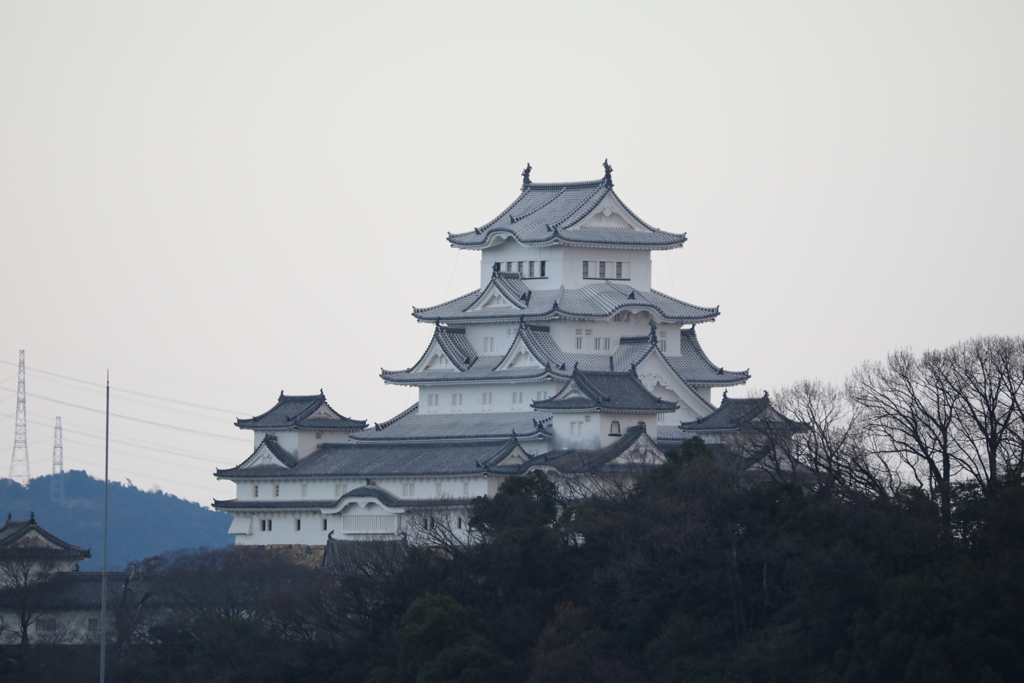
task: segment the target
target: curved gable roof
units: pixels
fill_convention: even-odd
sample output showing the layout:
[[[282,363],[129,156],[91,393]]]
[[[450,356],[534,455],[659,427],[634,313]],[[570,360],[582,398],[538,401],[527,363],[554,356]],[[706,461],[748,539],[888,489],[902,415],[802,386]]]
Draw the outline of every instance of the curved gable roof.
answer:
[[[666,249],[682,246],[686,239],[686,235],[660,231],[642,220],[625,205],[613,190],[610,175],[602,179],[582,182],[545,183],[525,183],[518,198],[495,218],[482,226],[465,233],[449,234],[448,240],[454,247],[470,249],[483,249],[503,238],[511,238],[524,245],[574,244]],[[610,226],[588,226],[584,229],[576,229],[604,202],[622,210],[632,227]]]
[[[242,429],[267,430],[297,429],[301,428],[323,430],[360,430],[366,428],[366,421],[347,418],[331,408],[322,392],[317,395],[285,395],[282,391],[275,406],[263,414],[249,418],[238,418],[234,424]],[[327,411],[320,411],[323,406]]]

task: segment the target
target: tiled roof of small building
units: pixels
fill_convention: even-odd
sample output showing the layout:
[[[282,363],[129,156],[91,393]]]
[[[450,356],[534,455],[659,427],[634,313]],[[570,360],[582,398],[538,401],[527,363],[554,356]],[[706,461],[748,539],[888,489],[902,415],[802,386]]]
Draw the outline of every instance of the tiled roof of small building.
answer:
[[[518,198],[492,221],[469,232],[449,235],[451,245],[462,248],[479,249],[487,247],[500,237],[512,238],[524,245],[548,245],[552,244],[622,246],[656,249],[676,248],[686,241],[686,235],[664,232],[647,224],[629,209],[613,190],[609,174],[602,180],[565,183],[525,183]],[[603,226],[577,227],[610,196],[620,205],[636,228]]]
[[[568,384],[553,398],[533,402],[534,409],[558,412],[581,412],[594,411],[634,413],[639,412],[671,412],[679,408],[677,403],[663,400],[650,393],[639,380],[634,372],[585,372],[577,369]],[[575,393],[583,395],[569,396]]]
[[[495,321],[528,319],[547,320],[561,317],[584,318],[607,318],[622,310],[646,309],[656,313],[665,320],[688,323],[698,323],[714,320],[719,314],[719,307],[701,307],[678,300],[654,290],[642,291],[620,283],[599,281],[578,289],[537,290],[530,293],[524,305],[472,309],[487,288],[483,288],[436,306],[413,309],[413,316],[422,321],[452,323],[476,321]],[[493,273],[492,282],[497,279],[504,282],[519,278],[518,273]]]
[[[217,470],[218,478],[239,479],[262,479],[342,477],[361,477],[451,475],[479,474],[486,472],[499,472],[514,473],[519,468],[496,465],[519,443],[514,438],[499,442],[494,441],[374,442],[352,442],[337,444],[322,444],[311,454],[289,469],[271,466],[259,466],[240,469]]]
[[[43,561],[83,560],[91,557],[90,550],[74,545],[63,540],[39,526],[33,513],[28,521],[12,520],[10,514],[0,532],[0,559],[27,559]],[[44,540],[45,545],[32,544],[28,537],[35,533]]]
[[[250,418],[238,418],[234,424],[243,429],[266,430],[300,429],[333,430],[351,431],[366,428],[366,421],[351,419],[340,415],[329,406],[322,392],[317,395],[285,395],[282,391],[275,406],[261,415]],[[338,417],[309,417],[325,406]]]
[[[763,397],[735,399],[724,396],[720,407],[711,414],[692,422],[683,422],[674,426],[659,426],[658,431],[658,442],[682,442],[694,436],[701,436],[706,434],[736,431],[746,429],[765,429],[795,431],[806,429],[805,424],[788,419],[773,407],[766,392]]]
[[[349,438],[355,442],[400,442],[442,440],[503,441],[515,436],[520,440],[547,439],[550,435],[551,414],[530,411],[514,412],[420,414],[417,403],[398,416],[372,429],[353,434]]]

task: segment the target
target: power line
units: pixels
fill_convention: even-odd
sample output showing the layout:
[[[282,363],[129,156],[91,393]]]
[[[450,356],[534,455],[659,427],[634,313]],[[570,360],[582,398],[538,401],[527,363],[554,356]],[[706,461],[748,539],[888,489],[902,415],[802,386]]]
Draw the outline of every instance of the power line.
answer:
[[[112,390],[117,393],[124,393],[136,395],[148,398],[221,412],[236,416],[240,414],[245,414],[246,411],[231,410],[199,404],[164,397],[126,389],[112,387]],[[33,368],[28,371],[33,374],[38,373],[53,376],[100,388],[104,388],[105,384],[73,377],[50,371],[41,370],[36,368]],[[11,365],[16,365],[8,361],[0,360],[0,363]]]
[[[170,411],[181,414],[200,419],[215,421],[222,424],[226,421],[221,416],[205,415],[174,407],[161,405],[137,399],[126,399],[133,405],[138,405],[163,411]],[[59,386],[66,387],[76,390],[102,394],[102,386],[95,392],[88,386],[82,387],[60,379],[56,379],[52,377],[46,377],[43,381],[50,382]],[[29,369],[29,374],[35,374],[35,370]],[[113,387],[111,391],[116,391]]]
[[[231,437],[223,435],[158,422],[119,414],[111,413],[112,416],[117,418],[170,429],[238,442],[244,441],[236,437]],[[104,414],[104,411],[95,408],[34,394],[30,394],[35,398],[46,401],[77,408],[95,413]]]

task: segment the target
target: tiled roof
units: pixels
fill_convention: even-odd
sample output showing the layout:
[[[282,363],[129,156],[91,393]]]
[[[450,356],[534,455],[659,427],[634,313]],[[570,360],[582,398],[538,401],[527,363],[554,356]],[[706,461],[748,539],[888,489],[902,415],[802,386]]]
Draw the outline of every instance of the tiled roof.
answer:
[[[664,232],[650,226],[629,210],[613,190],[608,178],[600,180],[568,183],[524,183],[520,196],[506,209],[490,222],[469,232],[449,235],[448,240],[456,247],[478,249],[487,247],[498,237],[510,237],[522,244],[533,245],[568,244],[622,246],[633,246],[652,249],[662,249],[678,247],[686,241],[685,235]],[[636,228],[601,226],[577,227],[610,195],[620,205]]]
[[[291,469],[267,466],[259,466],[243,469],[218,470],[217,477],[233,479],[262,479],[344,477],[414,476],[479,474],[486,472],[515,472],[517,467],[496,466],[517,443],[513,438],[502,442],[488,441],[381,442],[352,442],[337,444],[323,444]]]
[[[12,520],[9,514],[5,524],[0,530],[0,559],[7,558],[50,560],[83,560],[91,557],[90,551],[62,540],[38,525],[33,514],[30,519],[24,521]],[[24,538],[34,533],[37,534],[51,545],[28,545]]]
[[[746,382],[750,378],[749,370],[741,371],[728,371],[713,364],[702,349],[697,338],[695,328],[681,329],[681,356],[665,356],[666,360],[677,374],[691,384],[697,386],[732,386]]]
[[[317,395],[285,395],[282,391],[276,405],[261,415],[250,418],[237,418],[235,425],[244,429],[267,430],[294,429],[339,430],[345,431],[363,429],[367,421],[351,419],[340,415],[329,406],[322,392]],[[319,410],[322,406],[326,406],[335,417],[309,417]]]
[[[571,380],[555,397],[546,400],[536,401],[532,404],[535,409],[559,412],[597,411],[618,412],[672,412],[678,408],[678,404],[655,397],[643,385],[634,372],[585,372],[577,369],[573,374]],[[570,394],[583,394],[574,396]]]
[[[531,292],[525,306],[471,309],[488,287],[482,288],[447,302],[431,307],[413,309],[413,316],[422,321],[455,323],[472,321],[533,320],[547,320],[561,317],[580,318],[607,318],[622,310],[644,309],[654,312],[664,320],[688,323],[706,322],[715,319],[719,313],[718,307],[701,307],[678,300],[654,290],[642,291],[620,283],[599,281],[578,289],[537,290]],[[520,277],[516,273],[494,273],[492,283],[497,278],[503,281]]]
[[[788,419],[772,406],[767,393],[763,397],[735,399],[724,396],[720,407],[711,414],[692,422],[683,422],[675,426],[661,426],[658,430],[658,441],[680,442],[692,437],[712,433],[735,431],[743,429],[763,429],[799,431],[807,428],[805,424]]]
[[[522,440],[544,439],[551,435],[550,429],[551,415],[532,411],[512,412],[478,413],[424,414],[418,413],[418,405],[414,405],[395,418],[372,429],[353,434],[349,438],[355,442],[377,442],[447,440],[504,441],[514,436]]]
[[[277,500],[262,498],[247,499],[213,500],[213,507],[217,510],[235,510],[239,511],[250,510],[271,510],[288,511],[317,510],[332,506],[338,501],[334,499],[321,499]]]

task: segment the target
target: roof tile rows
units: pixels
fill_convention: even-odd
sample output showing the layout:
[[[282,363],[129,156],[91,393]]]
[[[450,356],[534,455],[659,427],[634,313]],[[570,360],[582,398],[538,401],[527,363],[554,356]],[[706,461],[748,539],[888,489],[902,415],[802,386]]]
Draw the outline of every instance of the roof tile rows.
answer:
[[[569,382],[554,398],[533,402],[533,408],[558,412],[599,411],[632,413],[671,412],[678,408],[678,404],[658,398],[650,393],[639,380],[634,372],[584,372],[577,369]]]
[[[419,414],[418,404],[374,429],[350,435],[350,439],[355,442],[402,442],[444,439],[467,439],[477,441],[504,441],[514,436],[521,440],[550,437],[551,414],[530,411],[482,413]]]
[[[520,243],[530,245],[575,244],[619,246],[634,246],[661,249],[678,247],[685,242],[686,235],[664,232],[652,227],[637,216],[621,201],[606,179],[592,181],[568,183],[525,183],[520,196],[506,209],[490,222],[469,232],[449,235],[448,239],[455,247],[477,249],[488,247],[498,237],[511,237]],[[609,195],[622,207],[637,229],[625,227],[597,226],[578,227]]]
[[[547,320],[561,317],[580,318],[607,318],[622,310],[650,310],[667,321],[697,323],[714,320],[719,314],[719,307],[702,307],[678,300],[654,290],[642,291],[620,283],[601,281],[578,289],[537,290],[530,292],[525,300],[508,296],[513,306],[472,309],[490,285],[439,305],[414,309],[413,316],[422,321],[445,322],[493,321],[528,319]],[[520,279],[518,273],[502,273],[493,273],[491,283],[502,282],[501,292],[510,287],[509,282]]]
[[[347,431],[365,429],[366,421],[347,418],[334,411],[327,402],[322,392],[317,395],[285,395],[282,391],[275,406],[261,415],[250,418],[238,418],[234,424],[242,429],[272,430],[305,428],[323,430],[340,430]],[[332,417],[312,416],[324,405]]]
[[[84,560],[91,557],[90,550],[79,547],[63,540],[38,525],[33,514],[28,521],[12,520],[9,514],[5,524],[0,529],[0,558],[22,558],[43,561],[72,560]],[[30,537],[36,534],[42,539],[43,543]]]
[[[415,476],[440,475],[464,475],[488,472],[501,472],[507,469],[496,465],[518,441],[513,438],[502,441],[421,442],[412,443],[391,441],[324,444],[290,468],[271,465],[261,465],[245,468],[233,468],[217,471],[217,477],[233,479],[262,479],[340,477]]]

